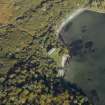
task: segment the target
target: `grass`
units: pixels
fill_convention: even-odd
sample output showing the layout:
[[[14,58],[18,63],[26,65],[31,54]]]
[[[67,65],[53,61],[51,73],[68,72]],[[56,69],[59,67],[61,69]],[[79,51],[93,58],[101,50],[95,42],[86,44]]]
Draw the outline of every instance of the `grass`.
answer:
[[[11,2],[9,1],[11,0],[0,0],[0,22],[1,24],[5,24],[9,23],[11,18],[13,15],[13,6]]]
[[[18,61],[13,59],[0,58],[0,64],[3,64],[3,67],[0,68],[0,77],[7,74],[8,70]]]
[[[56,3],[56,0],[50,1],[50,2],[48,1],[42,5],[40,5],[42,1],[43,0],[27,0],[23,1],[25,0],[21,0],[15,4],[17,5],[13,7],[15,8],[14,21],[17,25],[21,28],[25,30],[26,30],[32,34],[37,35],[41,34],[43,30],[45,30],[47,26],[51,24],[56,24],[53,26],[55,26],[60,23],[61,23],[61,20],[69,14],[71,10],[76,9],[74,8],[78,8],[77,4],[81,4],[79,6],[83,4],[84,3],[83,1],[85,0],[64,0],[64,1],[60,3]],[[15,21],[16,18],[16,17],[21,16],[23,16],[24,12],[25,13],[32,16],[32,17],[29,18],[27,22],[24,18],[20,23],[19,23]],[[45,11],[44,12],[44,7],[46,10],[46,6],[48,6],[49,5],[53,5],[47,8],[50,8]],[[34,12],[30,11],[34,8],[34,10],[36,10],[36,12]],[[39,7],[40,8],[35,9],[38,5]],[[62,13],[62,16],[60,16],[60,13]]]

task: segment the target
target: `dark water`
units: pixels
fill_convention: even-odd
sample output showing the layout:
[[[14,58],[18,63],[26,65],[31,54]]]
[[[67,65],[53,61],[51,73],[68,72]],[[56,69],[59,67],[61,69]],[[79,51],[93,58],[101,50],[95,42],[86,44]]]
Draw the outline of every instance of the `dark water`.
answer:
[[[101,13],[94,12],[87,10],[85,10],[85,11],[81,13],[65,25],[60,32],[60,37],[65,45],[67,46],[70,51],[72,58],[69,65],[64,68],[67,70],[65,78],[66,80],[76,84],[83,89],[83,90],[95,104],[96,105],[105,105],[105,14]]]

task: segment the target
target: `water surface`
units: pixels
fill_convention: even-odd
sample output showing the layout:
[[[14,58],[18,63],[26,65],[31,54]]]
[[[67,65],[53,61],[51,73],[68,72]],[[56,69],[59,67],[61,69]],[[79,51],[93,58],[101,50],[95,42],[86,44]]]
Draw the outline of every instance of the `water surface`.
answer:
[[[68,23],[63,26],[60,32],[60,37],[62,41],[70,51],[72,58],[69,65],[65,67],[66,71],[67,69],[65,79],[73,83],[75,83],[84,90],[84,91],[95,104],[96,105],[105,105],[105,15],[104,13],[100,13],[87,10],[84,10],[72,19],[68,21]]]

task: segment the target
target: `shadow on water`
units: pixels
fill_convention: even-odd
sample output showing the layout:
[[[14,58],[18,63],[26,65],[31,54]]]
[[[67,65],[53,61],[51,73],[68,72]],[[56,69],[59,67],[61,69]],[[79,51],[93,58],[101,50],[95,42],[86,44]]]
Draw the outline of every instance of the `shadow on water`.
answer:
[[[67,90],[71,95],[73,95],[75,98],[80,96],[81,97],[81,96],[84,97],[84,100],[85,98],[88,98],[87,95],[83,92],[83,90],[79,87],[76,84],[72,83],[70,81],[68,81],[62,78],[60,78],[61,84],[64,89],[64,90]],[[89,99],[88,101],[86,100],[86,101],[84,101],[84,103],[82,103],[83,105],[90,105],[90,103],[92,103],[92,105],[95,105],[93,104],[92,100]],[[57,90],[56,93],[59,93],[59,91]],[[93,90],[93,94],[95,94],[94,90]],[[58,88],[60,88],[61,86],[59,87],[59,85],[58,85]],[[75,105],[74,103],[73,105]],[[59,90],[61,90],[59,89]],[[57,87],[56,87],[57,88]]]
[[[70,82],[65,80],[61,78],[61,82],[64,88],[70,92],[76,93],[77,92],[81,92],[79,93],[85,96],[86,94],[82,91],[83,90],[76,85],[77,84],[71,83]]]

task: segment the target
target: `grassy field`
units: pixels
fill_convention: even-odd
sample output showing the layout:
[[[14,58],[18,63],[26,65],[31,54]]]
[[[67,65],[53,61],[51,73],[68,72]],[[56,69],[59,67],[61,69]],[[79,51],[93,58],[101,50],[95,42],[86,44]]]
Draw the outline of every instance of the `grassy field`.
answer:
[[[10,23],[11,17],[12,19],[13,14],[14,10],[13,12],[14,8],[13,10],[13,3],[9,0],[0,0],[0,23],[5,24]]]

